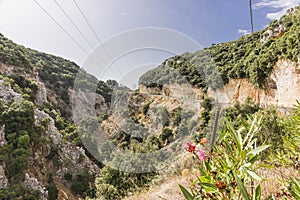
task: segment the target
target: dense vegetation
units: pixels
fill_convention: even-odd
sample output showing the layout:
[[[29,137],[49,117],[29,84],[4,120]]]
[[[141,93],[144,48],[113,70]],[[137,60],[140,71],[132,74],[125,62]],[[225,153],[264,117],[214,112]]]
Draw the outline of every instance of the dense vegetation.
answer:
[[[265,81],[270,74],[276,62],[280,59],[289,59],[293,61],[297,61],[300,50],[300,8],[295,12],[284,16],[279,20],[272,21],[265,31],[276,28],[281,23],[287,30],[283,36],[267,40],[265,43],[261,44],[260,41],[263,35],[264,31],[260,31],[250,35],[242,36],[239,40],[214,45],[194,53],[187,53],[180,56],[176,56],[167,60],[157,68],[146,73],[140,78],[139,83],[150,87],[159,86],[168,83],[188,83],[196,87],[205,88],[209,87],[213,88],[217,88],[228,82],[229,78],[250,78],[253,84],[260,87],[264,87]]]
[[[4,105],[0,105],[1,109],[0,124],[5,124],[5,137],[8,143],[0,147],[1,157],[0,162],[3,162],[7,164],[6,173],[11,185],[10,189],[0,189],[0,197],[1,199],[5,198],[12,199],[16,198],[20,196],[24,196],[26,200],[28,198],[38,199],[38,193],[30,194],[28,189],[25,188],[19,183],[25,180],[25,172],[28,167],[28,157],[32,154],[30,146],[34,144],[39,142],[39,137],[36,131],[38,129],[34,125],[34,121],[33,104],[27,100],[23,100],[18,103],[13,103],[8,107]]]
[[[76,81],[77,88],[89,90],[93,90],[100,94],[105,98],[106,102],[110,102],[113,89],[116,85],[115,81],[109,80],[105,83],[104,81],[99,81],[93,76],[87,73],[75,63],[57,56],[52,55],[36,51],[17,44],[5,37],[0,32],[0,62],[13,66],[13,75],[10,77],[27,93],[33,98],[34,94],[36,91],[37,87],[27,80],[30,76],[32,78],[38,76],[47,86],[50,90],[49,97],[55,95],[57,103],[55,105],[57,109],[59,109],[63,116],[69,118],[71,113],[69,108],[70,102],[69,89],[72,89]],[[22,76],[18,75],[20,74],[25,74]],[[26,90],[31,89],[31,92]],[[8,75],[5,72],[4,75]]]
[[[87,118],[78,128],[71,120],[71,100],[69,94],[70,89],[79,89],[98,93],[102,95],[109,106],[112,99],[115,104],[124,103],[124,98],[114,99],[123,96],[113,89],[119,84],[111,80],[104,82],[98,80],[81,69],[73,62],[58,57],[28,49],[12,42],[0,34],[0,62],[12,66],[12,73],[7,73],[3,66],[0,77],[4,85],[8,85],[16,92],[22,95],[21,101],[4,103],[0,100],[0,125],[5,125],[5,138],[7,143],[0,146],[0,164],[5,164],[5,173],[9,179],[10,187],[0,190],[0,199],[38,199],[40,194],[25,187],[21,184],[25,179],[25,173],[29,170],[28,161],[40,146],[47,144],[50,152],[45,159],[54,169],[49,171],[45,184],[50,199],[58,199],[58,189],[52,173],[61,165],[59,146],[44,138],[49,119],[44,119],[41,124],[35,124],[34,109],[42,110],[54,120],[55,126],[63,136],[63,139],[84,148],[82,140],[88,139],[92,147],[98,150],[93,138],[88,138],[90,130],[88,126],[101,123],[110,117],[111,111],[104,112],[95,117]],[[251,196],[245,189],[253,179],[260,180],[256,173],[256,161],[275,167],[281,166],[299,169],[299,158],[300,106],[295,107],[290,116],[283,117],[274,109],[261,109],[249,99],[243,103],[238,103],[226,110],[225,126],[219,133],[219,137],[212,156],[199,151],[196,155],[204,161],[199,165],[202,175],[195,183],[191,193],[181,187],[187,198],[228,198],[242,196],[246,199]],[[249,78],[256,86],[263,87],[277,60],[285,58],[296,61],[300,51],[300,13],[299,8],[297,12],[284,16],[278,21],[273,21],[266,30],[274,28],[281,24],[288,29],[281,37],[270,39],[264,43],[260,43],[263,31],[244,36],[235,41],[211,46],[195,53],[188,53],[168,59],[157,68],[148,72],[141,77],[140,83],[149,87],[161,87],[165,84],[172,83],[182,84],[188,83],[205,91],[208,87],[219,88],[231,78]],[[132,101],[124,110],[118,111],[122,118],[127,120],[124,127],[118,129],[110,142],[120,149],[133,153],[146,153],[166,149],[183,136],[193,135],[196,143],[202,143],[204,138],[209,135],[213,118],[213,98],[204,98],[201,104],[202,109],[201,113],[195,113],[179,106],[172,109],[162,106],[153,106],[151,101],[144,101],[145,97],[137,92],[133,96],[141,102]],[[133,158],[120,155],[111,155],[112,148],[107,144],[97,153],[105,156],[103,161],[113,165],[117,164],[131,171],[143,171],[143,173],[131,173],[117,170],[98,161],[94,152],[85,152],[101,169],[101,173],[96,177],[86,169],[73,173],[67,172],[63,174],[64,183],[69,186],[71,192],[78,197],[97,197],[101,199],[121,199],[128,194],[149,186],[152,179],[160,175],[155,172],[158,163],[156,158],[149,157]],[[37,105],[38,80],[46,84],[49,102],[42,105]],[[158,118],[158,133],[151,133],[142,122],[150,119],[150,113]],[[283,185],[293,195],[298,195],[299,180],[295,179],[291,180],[283,179]],[[161,153],[159,157],[162,161],[169,155]],[[169,153],[182,148],[174,145],[174,149],[170,148]],[[258,195],[259,185],[252,192]],[[210,175],[218,169],[218,174]],[[84,133],[80,138],[79,131]],[[82,155],[77,161],[83,160]],[[128,93],[127,87],[124,94]]]
[[[96,180],[96,184],[98,196],[101,199],[123,199],[128,193],[137,191],[149,186],[152,180],[158,175],[156,172],[160,163],[165,162],[172,152],[174,152],[176,148],[180,150],[181,146],[174,146],[174,149],[169,146],[173,142],[190,133],[195,131],[197,127],[191,118],[195,113],[184,111],[180,106],[171,111],[163,106],[153,106],[151,102],[144,102],[143,95],[139,97],[144,104],[140,105],[135,102],[129,105],[129,111],[122,112],[123,118],[127,120],[114,137],[111,142],[104,144],[101,149],[101,153],[107,166],[104,167]],[[157,129],[160,133],[151,133],[147,128],[142,126],[142,117],[149,117],[149,113],[151,113],[153,112],[159,121],[159,126],[162,129]],[[111,144],[126,151],[126,154],[111,153],[112,149]],[[110,166],[119,166],[119,169],[114,169]],[[137,157],[130,155],[134,153]],[[147,153],[152,153],[148,155]]]
[[[258,169],[269,171],[276,170],[277,167],[293,168],[296,170],[300,170],[299,160],[298,160],[300,153],[299,149],[300,143],[299,131],[300,123],[299,119],[300,103],[295,107],[290,116],[282,116],[272,108],[264,109],[257,109],[256,105],[249,101],[244,104],[237,104],[232,108],[228,108],[228,115],[223,120],[224,127],[218,134],[218,141],[214,147],[213,153],[209,153],[203,146],[197,146],[190,143],[186,150],[193,153],[200,161],[198,165],[201,176],[192,184],[190,191],[180,185],[180,187],[186,199],[260,199],[263,197],[266,199],[273,199],[277,198],[284,199],[299,198],[300,190],[298,177],[283,177],[276,182],[282,184],[282,190],[278,189],[275,193],[266,195],[262,193],[260,184],[264,177],[260,177],[256,171]],[[246,116],[245,111],[248,113]]]
[[[59,146],[53,144],[49,144],[48,138],[45,139],[45,130],[48,124],[48,119],[44,120],[42,125],[38,125],[34,124],[33,109],[40,109],[47,113],[50,117],[54,119],[55,125],[65,139],[79,146],[82,146],[78,133],[78,129],[70,119],[71,115],[71,100],[69,94],[70,89],[75,89],[74,85],[81,90],[95,92],[103,96],[108,105],[110,102],[113,89],[118,85],[116,81],[110,80],[106,82],[97,80],[94,76],[90,75],[80,68],[75,63],[56,56],[51,55],[26,48],[11,41],[0,34],[0,59],[1,67],[0,80],[2,80],[4,85],[12,88],[16,92],[23,95],[22,102],[17,102],[1,103],[0,115],[1,115],[0,125],[5,125],[5,129],[7,144],[0,146],[0,163],[5,165],[5,173],[9,180],[10,186],[5,189],[0,188],[0,199],[14,199],[21,197],[24,199],[40,199],[40,194],[38,191],[34,192],[24,186],[22,183],[25,179],[25,173],[28,172],[28,160],[31,160],[34,153],[44,145],[49,145],[51,150],[46,159],[54,168],[44,175],[49,177],[45,183],[48,193],[50,199],[57,199],[58,191],[56,184],[52,175],[61,165],[60,155],[61,153]],[[88,196],[92,197],[96,194],[94,189],[95,175],[83,170],[69,176],[66,180],[68,186],[73,194],[84,197]],[[38,80],[46,85],[48,103],[41,104],[37,104],[36,97],[39,87]],[[87,152],[87,155],[93,160],[93,156]],[[95,161],[100,166],[101,164]]]

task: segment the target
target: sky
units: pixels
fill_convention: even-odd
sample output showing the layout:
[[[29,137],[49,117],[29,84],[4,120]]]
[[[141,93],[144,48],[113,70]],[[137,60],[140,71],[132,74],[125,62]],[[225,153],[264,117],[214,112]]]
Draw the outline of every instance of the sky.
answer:
[[[170,56],[187,51],[194,51],[198,48],[207,47],[214,43],[219,43],[238,39],[241,35],[250,33],[249,0],[244,0],[0,0],[0,32],[10,39],[19,44],[41,51],[57,55],[73,61],[100,78],[106,79],[111,78],[119,80],[136,79],[132,74],[141,74],[157,65]],[[264,28],[271,20],[280,18],[289,8],[299,5],[300,0],[253,0],[253,7],[254,29],[259,30]],[[159,51],[160,45],[141,51],[134,51],[129,49],[129,43],[140,41],[130,48],[145,47],[145,42],[159,41],[163,44],[167,40],[170,47],[179,39],[181,43],[169,51],[165,49]],[[94,52],[94,56],[103,57],[101,65],[105,65],[108,70],[95,70],[87,64]],[[113,52],[123,48],[126,42],[126,49],[132,52],[126,56],[120,56],[121,51],[114,54]],[[192,44],[190,50],[184,47],[180,50],[176,49],[186,43]],[[160,38],[158,33],[165,34],[172,36]],[[144,32],[136,31],[146,28]],[[156,33],[151,34],[154,28]],[[116,59],[117,55],[122,58]],[[135,61],[140,59],[140,63]],[[118,39],[122,38],[121,43]]]

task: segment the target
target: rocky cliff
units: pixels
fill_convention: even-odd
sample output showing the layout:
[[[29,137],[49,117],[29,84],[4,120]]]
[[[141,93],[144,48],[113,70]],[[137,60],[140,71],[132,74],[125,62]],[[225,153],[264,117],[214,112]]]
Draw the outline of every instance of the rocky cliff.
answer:
[[[37,103],[33,108],[33,112],[34,124],[30,124],[36,128],[39,128],[37,133],[39,138],[31,138],[32,142],[39,140],[38,144],[31,143],[28,148],[30,156],[27,159],[27,166],[24,172],[25,176],[21,178],[19,184],[31,191],[30,193],[38,192],[38,199],[49,199],[53,198],[53,191],[49,191],[49,184],[55,184],[58,189],[58,196],[62,199],[76,199],[79,197],[75,197],[80,193],[75,193],[72,189],[72,182],[66,176],[72,177],[73,181],[80,181],[75,178],[80,174],[93,177],[100,172],[99,166],[98,166],[87,156],[86,152],[83,148],[76,145],[67,139],[58,129],[55,120],[40,107]],[[17,102],[21,103],[24,97],[13,89],[11,84],[8,79],[2,76],[0,83],[0,98],[1,108],[5,110],[9,108],[10,105]],[[0,188],[3,189],[7,188],[16,183],[11,183],[12,178],[7,176],[8,170],[6,157],[7,151],[0,159]],[[1,152],[10,150],[4,150],[9,147],[7,139],[9,136],[9,132],[6,132],[5,123],[1,119],[0,132],[0,149],[2,146]],[[46,103],[45,94],[45,88],[42,86],[37,94],[37,102],[42,103]],[[10,198],[9,194],[4,194],[8,199]],[[91,179],[89,184],[93,184],[93,179]],[[12,116],[13,117],[22,117],[17,115]],[[2,193],[0,197],[5,199]]]
[[[260,105],[261,107],[270,106],[289,108],[293,107],[300,99],[300,60],[296,62],[286,59],[277,61],[270,76],[267,78],[263,88],[259,88],[253,84],[248,78],[235,79],[231,78],[228,83],[225,84],[217,90],[209,88],[206,93],[203,89],[194,87],[189,84],[166,84],[161,87],[148,87],[142,84],[139,88],[140,93],[151,95],[160,95],[172,97],[179,99],[184,102],[186,106],[199,108],[201,100],[206,96],[212,97],[217,102],[223,104],[230,104],[232,105],[237,102],[245,102],[249,97],[254,102]]]
[[[208,95],[214,98],[219,96],[218,101],[221,103],[226,103],[245,102],[248,97],[249,97],[256,103],[263,107],[266,106],[270,106],[290,108],[294,106],[300,99],[300,66],[299,62],[294,62],[289,60],[283,59],[285,60],[279,60],[274,67],[270,77],[266,81],[265,86],[262,90],[256,87],[247,79],[230,79],[228,84],[225,84],[223,88],[215,91],[211,90],[208,91]]]

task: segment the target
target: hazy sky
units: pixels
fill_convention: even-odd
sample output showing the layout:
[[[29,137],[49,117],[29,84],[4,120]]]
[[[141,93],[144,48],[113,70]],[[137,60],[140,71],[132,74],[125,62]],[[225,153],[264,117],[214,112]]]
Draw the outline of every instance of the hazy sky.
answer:
[[[203,46],[208,46],[213,43],[218,43],[236,39],[243,34],[247,34],[250,30],[249,7],[249,0],[75,0],[0,0],[0,32],[9,38],[18,43],[31,48],[61,56],[74,61],[80,65],[84,63],[88,55],[93,49],[99,45],[99,41],[95,36],[80,13],[75,3],[76,2],[94,29],[99,39],[104,43],[110,38],[122,32],[137,28],[150,27],[157,27],[171,29],[182,33],[190,37]],[[253,0],[254,8],[254,20],[255,30],[261,29],[271,21],[269,20],[278,18],[289,8],[300,4],[300,0]],[[172,54],[164,52],[155,56],[152,56],[153,60],[146,63],[158,63]],[[85,40],[60,9],[58,5],[60,5],[77,26],[86,38]],[[79,44],[77,44],[52,21],[45,11],[49,13],[65,30]],[[46,10],[44,11],[40,8],[37,3],[38,3]],[[115,69],[122,72],[122,70]]]

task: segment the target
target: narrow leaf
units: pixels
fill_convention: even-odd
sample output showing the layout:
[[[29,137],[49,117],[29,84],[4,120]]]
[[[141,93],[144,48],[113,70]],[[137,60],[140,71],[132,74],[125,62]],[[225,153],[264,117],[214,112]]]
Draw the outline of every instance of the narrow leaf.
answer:
[[[179,185],[180,188],[183,194],[186,199],[187,200],[193,200],[193,197],[191,193],[181,185]]]
[[[251,156],[249,161],[248,162],[252,164],[258,159],[258,155],[253,155],[255,156]]]
[[[243,183],[239,177],[237,176],[235,172],[232,172],[235,179],[238,185],[238,187],[240,190],[242,194],[245,199],[246,200],[251,200],[250,197],[250,196],[247,191]]]
[[[260,200],[261,198],[261,189],[260,185],[258,185],[255,190],[255,195],[252,195],[256,198],[253,200]]]
[[[206,182],[201,182],[198,184],[204,187],[211,188],[215,190],[218,188],[214,185],[214,184]]]
[[[256,172],[248,169],[246,169],[246,172],[254,179],[258,181],[261,181],[262,179]]]
[[[252,155],[250,154],[255,155],[256,155],[268,148],[271,146],[269,145],[263,145],[265,146],[261,146],[255,149],[254,149],[247,153],[247,156]]]
[[[208,175],[205,170],[201,167],[199,167],[199,170],[201,174],[201,176],[207,176]]]
[[[228,121],[225,121],[228,123],[226,123],[231,135],[233,138],[233,139],[237,146],[239,153],[242,151],[242,142],[239,137],[237,131],[233,128],[232,124]]]

